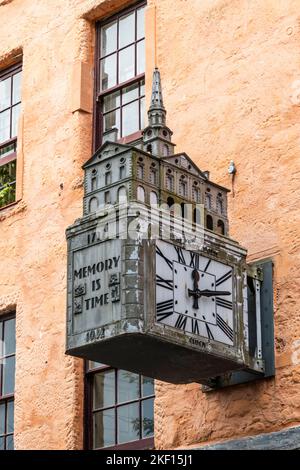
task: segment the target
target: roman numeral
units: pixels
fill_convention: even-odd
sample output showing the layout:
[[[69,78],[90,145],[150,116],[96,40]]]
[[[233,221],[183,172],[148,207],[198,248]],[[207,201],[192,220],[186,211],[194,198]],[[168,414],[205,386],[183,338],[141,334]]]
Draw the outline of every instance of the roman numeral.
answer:
[[[208,339],[210,339],[214,340],[214,337],[207,323],[205,323],[208,337]]]
[[[175,325],[176,328],[183,329],[185,331],[187,321],[188,317],[181,314],[178,317],[176,322]]]
[[[157,315],[157,320],[160,321],[164,320],[164,319],[169,317],[169,316],[173,315],[173,299],[170,299],[170,300],[159,302],[156,307]]]
[[[200,334],[199,327],[198,323],[199,323],[198,319],[192,318],[191,317],[192,329],[192,333],[194,334],[198,334],[198,335]]]
[[[178,262],[182,264],[186,264],[185,259],[184,257],[182,248],[180,247],[175,246],[175,249],[177,253],[178,258]]]
[[[173,291],[173,281],[172,279],[170,280],[163,279],[161,276],[157,275],[156,276],[156,285],[172,291]]]
[[[232,328],[225,322],[221,316],[217,314],[216,321],[217,325],[229,339],[233,342],[233,339],[234,337]]]
[[[231,269],[221,277],[220,278],[216,280],[216,286],[218,286],[228,280],[232,275],[232,271]]]
[[[220,307],[226,308],[227,309],[232,310],[232,302],[225,299],[217,298],[216,301],[216,305]]]
[[[164,260],[167,264],[172,271],[173,269],[173,265],[172,261],[169,260],[162,252],[158,246],[156,246],[156,252],[160,257],[164,259]]]
[[[192,267],[196,269],[199,269],[199,254],[197,253],[190,252],[191,259],[190,260],[190,267]]]
[[[211,262],[211,260],[209,259],[205,267],[204,272],[206,272]]]

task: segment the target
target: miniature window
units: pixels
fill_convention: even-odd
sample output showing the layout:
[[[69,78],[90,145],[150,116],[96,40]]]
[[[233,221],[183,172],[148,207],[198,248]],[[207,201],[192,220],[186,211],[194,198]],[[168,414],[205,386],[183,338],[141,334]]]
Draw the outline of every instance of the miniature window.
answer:
[[[127,137],[126,141],[134,140],[139,137],[144,126],[145,84],[145,22],[144,15],[146,2],[142,2],[137,5],[121,12],[104,22],[97,25],[97,38],[99,54],[97,62],[96,75],[96,120],[95,139],[99,133],[100,136],[96,142],[96,148],[101,145],[102,133],[114,128],[118,129],[118,139]]]
[[[0,450],[14,450],[14,399],[15,377],[15,353],[16,349],[15,330],[15,315],[9,315],[4,317],[0,317]]]
[[[179,194],[184,197],[188,196],[187,195],[187,181],[183,180],[185,179],[180,179],[179,184]]]
[[[212,205],[212,198],[211,194],[206,192],[205,197],[205,206],[207,209],[211,209]]]
[[[127,200],[127,192],[125,186],[121,186],[118,190],[118,202],[121,203],[125,203]]]
[[[110,191],[105,191],[104,196],[105,204],[110,204],[111,202]]]
[[[218,220],[217,225],[217,232],[220,234],[224,235],[225,233],[225,226],[223,221],[222,220]]]
[[[145,191],[143,187],[142,186],[138,186],[137,189],[137,199],[141,202],[145,202]]]
[[[119,171],[119,173],[120,179],[124,179],[126,174],[126,170],[124,165],[121,165]]]
[[[96,197],[92,197],[89,202],[89,211],[90,213],[95,212],[97,211],[98,207],[98,199]]]
[[[113,448],[122,449],[149,449],[154,447],[154,383],[153,379],[126,371],[109,367],[90,361],[86,376],[87,388],[87,416],[86,439],[88,448],[93,449]]]
[[[167,174],[166,177],[166,189],[170,191],[173,191],[174,189],[174,179],[173,175]]]
[[[16,198],[16,178],[17,156],[17,136],[21,104],[21,66],[19,64],[0,72],[0,208],[15,202]]]
[[[156,192],[152,191],[150,193],[150,204],[153,205],[157,205],[158,203],[158,197]]]
[[[201,194],[200,193],[200,189],[194,186],[193,185],[192,192],[192,197],[194,202],[199,203],[200,201]]]
[[[144,179],[144,166],[139,164],[137,167],[137,178],[142,179]]]
[[[157,183],[157,170],[153,168],[150,168],[149,176],[149,180],[151,184],[156,185]]]
[[[112,180],[112,176],[111,171],[107,171],[109,172],[106,172],[105,177],[105,185],[107,185],[111,184]]]
[[[219,214],[223,214],[224,206],[223,200],[222,196],[218,195],[216,203],[216,207],[217,211]]]
[[[206,218],[206,226],[209,230],[213,230],[213,219],[211,215],[207,215]]]

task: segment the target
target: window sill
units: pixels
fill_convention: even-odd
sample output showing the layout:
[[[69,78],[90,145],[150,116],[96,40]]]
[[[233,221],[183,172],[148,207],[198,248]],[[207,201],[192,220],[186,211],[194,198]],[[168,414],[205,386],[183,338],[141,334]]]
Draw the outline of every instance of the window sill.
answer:
[[[26,209],[26,205],[22,199],[19,199],[19,200],[4,206],[0,208],[0,222],[16,214],[25,210]]]

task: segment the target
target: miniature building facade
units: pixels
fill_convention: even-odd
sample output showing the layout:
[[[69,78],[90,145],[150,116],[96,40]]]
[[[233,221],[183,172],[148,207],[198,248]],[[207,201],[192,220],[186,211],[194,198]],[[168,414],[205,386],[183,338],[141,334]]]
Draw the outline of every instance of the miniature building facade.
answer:
[[[174,204],[181,204],[181,213],[185,218],[188,204],[192,206],[192,216],[193,222],[202,224],[208,229],[222,235],[228,235],[229,229],[227,213],[227,189],[210,181],[207,172],[202,172],[186,153],[173,154],[175,145],[171,142],[172,132],[166,125],[166,111],[163,102],[160,72],[156,68],[153,75],[153,86],[150,107],[148,111],[148,126],[144,129],[141,139],[132,145],[126,145],[116,142],[106,141],[89,161],[84,165],[85,179],[84,215],[92,213],[107,204],[115,205],[125,198],[129,201],[137,201],[150,205],[164,205],[171,209]],[[199,204],[204,205],[204,220],[200,220],[200,211],[195,207]],[[117,132],[108,132],[116,137]]]

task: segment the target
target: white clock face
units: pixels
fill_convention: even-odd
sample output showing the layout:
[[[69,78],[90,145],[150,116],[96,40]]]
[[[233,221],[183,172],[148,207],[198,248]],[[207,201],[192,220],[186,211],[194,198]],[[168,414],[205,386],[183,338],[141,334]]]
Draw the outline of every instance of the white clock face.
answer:
[[[234,345],[233,298],[233,271],[232,267],[193,252],[188,251],[166,242],[157,241],[156,252],[156,319],[158,323],[170,326],[185,332],[197,335],[229,345]]]

